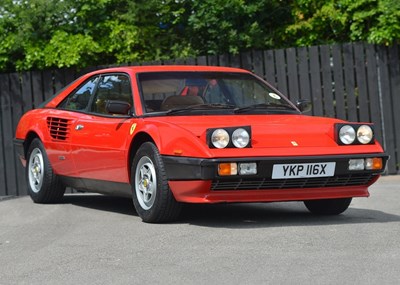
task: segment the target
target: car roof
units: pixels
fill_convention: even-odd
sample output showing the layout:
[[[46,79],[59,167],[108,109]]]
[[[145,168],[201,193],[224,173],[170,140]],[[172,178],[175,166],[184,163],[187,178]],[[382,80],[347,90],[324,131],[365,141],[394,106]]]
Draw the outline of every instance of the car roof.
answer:
[[[215,66],[188,65],[152,65],[150,66],[125,66],[109,68],[104,69],[100,69],[90,73],[91,74],[105,73],[114,72],[126,72],[130,71],[135,73],[148,72],[177,72],[181,71],[186,72],[184,71],[199,72],[231,72],[250,73],[249,71],[242,69],[238,68]]]

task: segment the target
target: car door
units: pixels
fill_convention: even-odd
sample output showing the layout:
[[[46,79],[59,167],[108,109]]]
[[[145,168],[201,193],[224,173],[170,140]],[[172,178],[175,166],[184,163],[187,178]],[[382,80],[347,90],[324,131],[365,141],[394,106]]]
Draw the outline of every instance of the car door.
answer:
[[[55,173],[62,176],[73,176],[76,171],[74,162],[71,155],[71,129],[77,120],[76,116],[70,112],[61,110],[53,110],[47,113],[49,115],[44,120],[46,121],[47,127],[46,131],[48,132],[44,138],[44,142],[49,160]]]
[[[76,167],[72,155],[71,150],[72,136],[74,131],[73,129],[76,124],[87,108],[90,99],[93,94],[100,76],[95,76],[86,80],[65,98],[56,109],[53,109],[46,112],[47,116],[45,119],[47,124],[48,136],[46,136],[45,144],[49,159],[55,172],[59,175],[67,177],[72,177],[76,176]]]
[[[87,184],[94,181],[102,180],[125,183],[129,182],[128,162],[127,158],[132,126],[135,126],[135,120],[128,115],[122,116],[108,113],[106,109],[107,102],[112,101],[123,101],[128,103],[133,107],[133,100],[130,80],[128,74],[105,74],[100,77],[97,87],[87,107],[88,111],[76,121],[72,131],[71,144],[72,156],[76,166],[77,176],[85,180]]]

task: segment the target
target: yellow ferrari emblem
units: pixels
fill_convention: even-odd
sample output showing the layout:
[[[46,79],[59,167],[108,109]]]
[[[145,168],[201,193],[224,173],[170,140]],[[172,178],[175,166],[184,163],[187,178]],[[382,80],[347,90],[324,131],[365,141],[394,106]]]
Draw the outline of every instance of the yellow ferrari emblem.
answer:
[[[133,123],[130,129],[130,134],[131,136],[134,132],[137,125],[136,123]]]

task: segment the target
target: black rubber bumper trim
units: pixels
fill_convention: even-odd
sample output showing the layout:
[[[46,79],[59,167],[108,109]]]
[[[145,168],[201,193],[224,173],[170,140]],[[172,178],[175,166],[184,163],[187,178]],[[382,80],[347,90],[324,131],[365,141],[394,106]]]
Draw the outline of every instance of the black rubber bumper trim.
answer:
[[[240,177],[247,178],[271,178],[273,165],[278,164],[330,162],[336,162],[336,166],[335,175],[370,173],[381,173],[385,170],[386,163],[389,157],[384,153],[374,153],[370,154],[341,155],[319,156],[282,157],[258,157],[236,158],[229,158],[211,159],[184,157],[172,156],[162,156],[166,171],[168,180],[211,180],[216,178],[229,179],[236,179]],[[218,164],[224,162],[256,162],[258,171],[257,175],[238,175],[226,177],[227,176],[220,177],[217,170]],[[350,171],[348,169],[348,163],[349,159],[366,158],[371,158],[373,157],[381,157],[383,160],[383,169],[378,171],[374,170]]]
[[[24,140],[20,139],[15,139],[14,137],[13,141],[13,145],[14,143],[15,150],[18,156],[24,159],[25,159],[24,142]]]

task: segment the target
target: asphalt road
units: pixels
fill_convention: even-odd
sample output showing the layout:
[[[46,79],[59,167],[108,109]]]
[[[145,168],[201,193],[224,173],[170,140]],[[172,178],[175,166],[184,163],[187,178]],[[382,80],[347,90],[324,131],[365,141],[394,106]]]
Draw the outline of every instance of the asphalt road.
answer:
[[[180,222],[160,225],[143,223],[134,211],[130,200],[89,194],[67,195],[61,205],[38,205],[31,202],[30,198],[5,199],[0,202],[0,284],[400,284],[400,176],[383,177],[370,189],[371,197],[354,199],[350,207],[344,214],[334,217],[317,217],[308,213],[302,203],[293,202],[289,203],[218,205],[207,206],[201,205],[186,207]]]

